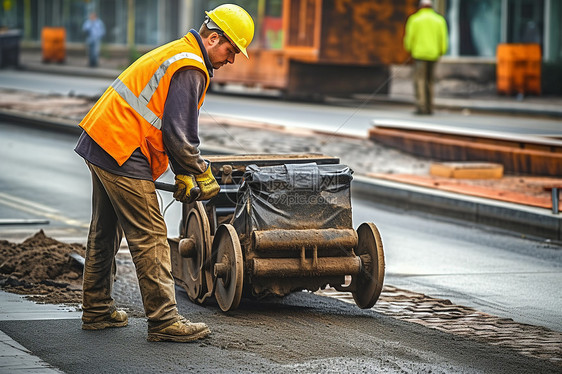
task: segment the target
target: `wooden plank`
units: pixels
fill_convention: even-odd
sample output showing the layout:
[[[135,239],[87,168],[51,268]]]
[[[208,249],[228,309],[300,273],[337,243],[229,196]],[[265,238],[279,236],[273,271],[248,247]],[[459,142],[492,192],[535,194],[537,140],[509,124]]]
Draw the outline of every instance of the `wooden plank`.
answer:
[[[430,175],[440,177],[459,179],[500,179],[503,175],[503,165],[495,163],[473,162],[442,162],[430,164]]]
[[[492,144],[486,144],[473,140],[453,139],[431,134],[414,133],[392,129],[374,128],[369,131],[369,138],[385,145],[394,147],[415,155],[445,161],[482,161],[498,163],[503,165],[506,172],[510,172],[534,175],[555,176],[562,176],[562,153],[551,151],[528,149]]]

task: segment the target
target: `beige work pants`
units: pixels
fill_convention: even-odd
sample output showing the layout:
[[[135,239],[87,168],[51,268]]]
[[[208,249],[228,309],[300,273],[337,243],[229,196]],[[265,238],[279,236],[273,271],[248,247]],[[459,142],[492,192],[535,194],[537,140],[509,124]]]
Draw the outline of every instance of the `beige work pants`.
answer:
[[[176,305],[174,282],[171,272],[170,250],[167,241],[167,232],[164,220],[159,208],[153,181],[129,178],[113,174],[87,162],[92,176],[93,189],[92,196],[92,218],[88,237],[83,282],[83,316],[91,318],[106,314],[114,309],[114,301],[111,295],[115,271],[115,258],[124,232],[136,270],[145,311],[149,324],[149,331],[154,331],[172,324],[180,319]]]
[[[414,71],[414,87],[416,102],[416,112],[420,114],[433,114],[434,78],[434,67],[436,62],[434,61],[415,60]]]

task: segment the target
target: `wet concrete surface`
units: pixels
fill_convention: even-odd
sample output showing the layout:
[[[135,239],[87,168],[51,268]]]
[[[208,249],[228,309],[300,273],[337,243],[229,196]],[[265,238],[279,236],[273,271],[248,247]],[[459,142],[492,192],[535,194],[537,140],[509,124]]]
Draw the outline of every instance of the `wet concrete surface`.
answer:
[[[189,300],[183,288],[176,288],[179,310],[192,320],[203,320],[211,326],[213,317],[219,318],[219,331],[231,334],[209,344],[229,349],[233,347],[246,351],[257,350],[263,354],[271,345],[279,347],[279,354],[287,360],[299,362],[298,352],[312,352],[319,356],[324,340],[328,346],[341,344],[360,345],[357,334],[369,337],[371,333],[378,337],[387,336],[388,332],[375,332],[364,326],[376,322],[391,316],[393,325],[400,320],[425,327],[430,335],[437,331],[452,335],[451,340],[466,340],[471,343],[483,343],[495,348],[505,349],[504,353],[520,355],[549,362],[562,371],[562,337],[562,333],[481,312],[473,308],[454,304],[449,300],[432,297],[423,294],[385,285],[379,300],[371,310],[362,310],[357,308],[351,294],[330,289],[318,291],[316,295],[308,292],[296,292],[284,298],[267,298],[259,300],[243,298],[239,309],[223,314],[213,300],[206,302],[203,309]],[[114,292],[119,305],[126,306],[130,316],[143,317],[140,293],[130,255],[122,251],[118,257],[119,270]],[[238,332],[237,327],[249,325],[262,326],[264,336],[253,336]],[[425,372],[429,369],[439,372],[451,372],[450,370],[429,365],[425,367],[412,367],[405,372]],[[298,339],[302,346],[295,342],[298,349],[282,341],[284,333],[290,335],[292,330],[295,335],[293,341]],[[277,361],[277,350],[273,349],[268,353],[270,360]],[[331,321],[333,316],[344,317],[345,323]],[[403,335],[399,338],[409,342],[414,336]],[[276,331],[281,335],[275,338],[266,336]],[[317,360],[335,359],[331,354]],[[346,302],[347,306],[333,301],[328,298]],[[473,360],[480,361],[478,352]],[[319,322],[308,320],[311,316]],[[356,355],[347,353],[351,358]],[[291,358],[288,352],[296,356]],[[311,332],[316,338],[310,337]],[[368,352],[371,348],[364,347]],[[465,352],[469,356],[473,353]]]
[[[205,320],[213,332],[208,339],[190,344],[164,343],[150,343],[146,341],[146,322],[140,318],[131,318],[129,327],[94,332],[80,330],[80,320],[9,321],[0,323],[1,329],[43,360],[67,373],[129,373],[148,372],[255,373],[259,372],[282,373],[290,372],[325,373],[347,372],[434,373],[525,373],[556,372],[560,367],[546,361],[523,356],[509,349],[501,348],[394,319],[372,310],[361,310],[341,301],[306,293],[293,294],[285,298],[256,301],[244,300],[239,310],[226,314],[222,313],[216,305],[196,306],[179,292],[178,303],[180,311],[193,321]]]
[[[562,334],[543,328],[517,323],[509,319],[497,317],[444,300],[386,285],[380,299],[373,309],[363,310],[357,308],[348,293],[339,293],[329,289],[318,293],[296,292],[284,298],[243,299],[239,309],[224,314],[212,300],[201,306],[191,302],[182,288],[176,288],[179,312],[193,321],[202,321],[208,324],[213,332],[209,338],[190,344],[145,342],[147,327],[134,267],[128,249],[123,245],[117,257],[118,272],[113,294],[118,306],[126,310],[130,318],[130,327],[100,331],[84,331],[80,329],[79,303],[69,307],[33,305],[15,295],[10,296],[12,304],[25,309],[25,315],[13,310],[5,313],[12,318],[0,318],[0,329],[44,362],[67,373],[153,372],[252,373],[262,372],[281,373],[291,372],[322,373],[350,372],[431,373],[547,373],[562,372]]]

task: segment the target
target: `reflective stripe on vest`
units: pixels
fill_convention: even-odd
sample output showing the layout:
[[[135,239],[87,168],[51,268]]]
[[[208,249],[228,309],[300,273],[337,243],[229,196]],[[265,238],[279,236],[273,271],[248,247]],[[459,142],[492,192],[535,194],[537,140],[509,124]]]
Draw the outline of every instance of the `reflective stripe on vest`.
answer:
[[[195,54],[187,52],[182,52],[168,59],[161,64],[143,89],[138,97],[118,78],[113,82],[111,86],[128,104],[135,111],[143,118],[153,126],[159,130],[161,129],[161,119],[146,106],[150,101],[158,86],[160,81],[171,64],[183,59],[192,59],[202,64],[204,63],[201,57]]]

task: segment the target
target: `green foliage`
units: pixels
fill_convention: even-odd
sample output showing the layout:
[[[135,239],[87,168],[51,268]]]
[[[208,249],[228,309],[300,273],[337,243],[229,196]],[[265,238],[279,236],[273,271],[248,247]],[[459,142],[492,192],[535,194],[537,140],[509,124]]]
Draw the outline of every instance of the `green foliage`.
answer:
[[[134,45],[129,48],[129,63],[131,64],[137,60],[138,58],[142,56],[142,52],[141,54]]]

